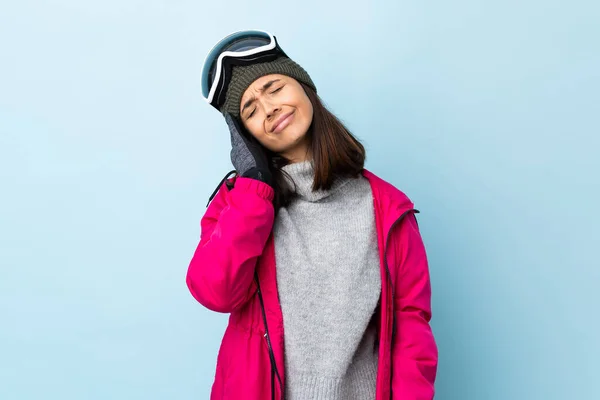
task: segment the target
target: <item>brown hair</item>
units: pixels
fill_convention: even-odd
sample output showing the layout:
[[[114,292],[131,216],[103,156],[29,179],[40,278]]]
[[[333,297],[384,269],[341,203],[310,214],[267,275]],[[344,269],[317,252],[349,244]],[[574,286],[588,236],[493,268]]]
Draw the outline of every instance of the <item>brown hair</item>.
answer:
[[[350,132],[338,118],[328,110],[314,90],[304,83],[299,82],[306,93],[313,107],[313,119],[307,133],[307,138],[309,142],[309,156],[313,159],[315,174],[312,190],[327,190],[331,188],[332,184],[337,177],[347,176],[356,177],[363,171],[366,154],[364,146]],[[273,175],[275,192],[274,205],[276,212],[282,207],[288,205],[295,195],[295,191],[289,187],[288,179],[284,176],[285,172],[281,168],[289,163],[287,159],[274,153],[268,152],[271,159],[271,171]]]

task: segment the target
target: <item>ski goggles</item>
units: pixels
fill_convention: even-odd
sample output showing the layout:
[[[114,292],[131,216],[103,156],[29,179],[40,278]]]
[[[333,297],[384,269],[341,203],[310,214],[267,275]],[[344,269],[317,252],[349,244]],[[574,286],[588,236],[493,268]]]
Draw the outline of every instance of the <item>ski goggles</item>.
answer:
[[[221,40],[211,49],[204,61],[201,80],[203,96],[207,102],[218,110],[225,100],[228,85],[231,79],[231,73],[233,66],[244,66],[262,62],[270,62],[281,56],[287,56],[279,46],[275,37],[269,32],[258,30],[246,30],[234,32]]]

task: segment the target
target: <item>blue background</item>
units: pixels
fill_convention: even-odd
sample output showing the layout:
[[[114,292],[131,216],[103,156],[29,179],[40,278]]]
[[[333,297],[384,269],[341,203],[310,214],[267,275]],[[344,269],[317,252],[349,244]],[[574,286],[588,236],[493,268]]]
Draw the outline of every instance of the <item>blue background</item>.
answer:
[[[228,132],[221,116],[200,98],[200,70],[205,55],[214,43],[232,31],[250,28],[267,29],[277,36],[285,50],[311,74],[324,101],[364,143],[368,151],[367,167],[408,194],[421,211],[420,223],[430,258],[433,290],[433,326],[440,352],[436,399],[596,399],[600,352],[598,341],[600,158],[600,54],[598,50],[600,7],[593,1],[472,1],[286,2],[105,0],[101,1],[3,1],[0,12],[0,399],[207,399],[217,350],[228,317],[205,310],[192,298],[185,285],[185,272],[199,237],[199,223],[209,195],[230,166]]]

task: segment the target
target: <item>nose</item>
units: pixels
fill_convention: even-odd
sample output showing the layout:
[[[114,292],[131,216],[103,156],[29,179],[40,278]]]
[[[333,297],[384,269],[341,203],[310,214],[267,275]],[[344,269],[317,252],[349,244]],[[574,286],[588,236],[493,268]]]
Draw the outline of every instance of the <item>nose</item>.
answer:
[[[267,118],[267,119],[271,119],[276,113],[280,111],[280,106],[272,103],[268,101],[265,101],[264,108],[265,106],[265,111]]]

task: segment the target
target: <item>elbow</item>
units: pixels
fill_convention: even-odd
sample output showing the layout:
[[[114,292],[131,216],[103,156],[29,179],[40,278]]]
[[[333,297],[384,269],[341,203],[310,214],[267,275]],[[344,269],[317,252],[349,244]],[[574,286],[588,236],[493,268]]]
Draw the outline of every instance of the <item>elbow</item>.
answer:
[[[186,283],[189,290],[193,297],[202,305],[209,310],[220,313],[230,313],[235,311],[245,304],[249,296],[251,288],[244,290],[237,289],[223,276],[215,276],[214,269],[211,269],[211,275],[205,273],[206,268],[199,268],[193,263],[191,263],[186,278]]]
[[[188,275],[186,279],[186,283],[191,294],[194,298],[197,301],[203,306],[208,309],[215,312],[222,313],[229,313],[233,311],[232,304],[224,300],[224,296],[217,296],[214,292],[209,294],[205,288],[192,278]]]
[[[438,348],[435,337],[429,323],[431,316],[430,312],[414,309],[412,310],[399,313],[398,324],[398,330],[404,334],[395,336],[394,345],[396,354],[400,357],[404,359],[412,360],[423,369],[424,375],[431,375],[435,376],[438,360]]]

